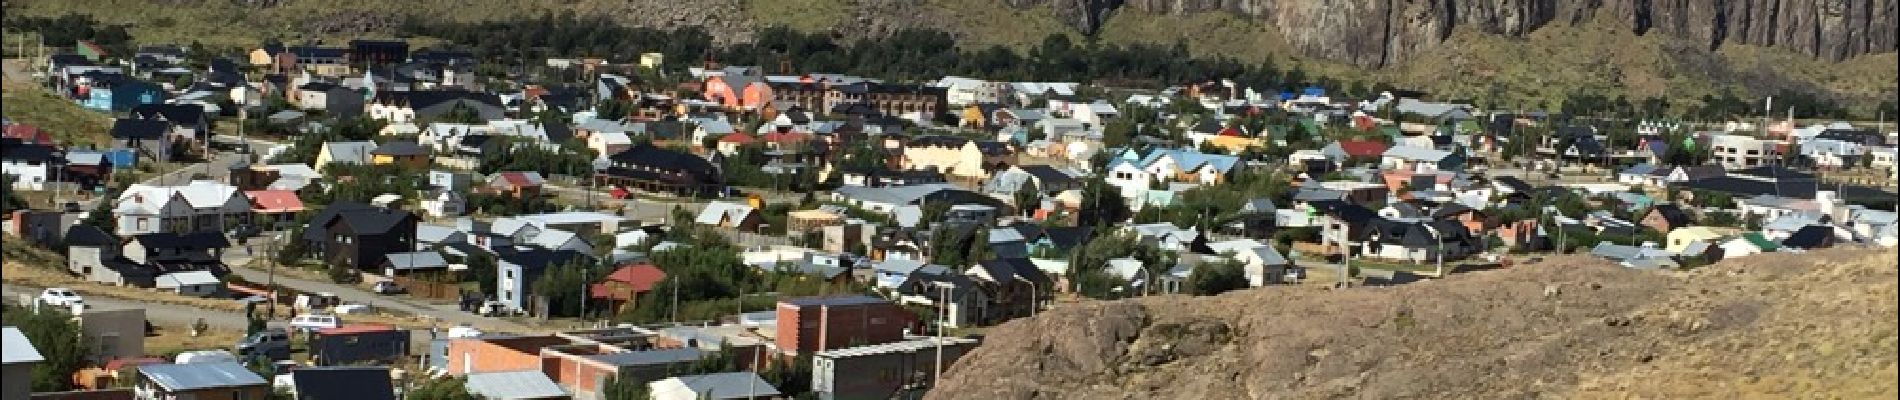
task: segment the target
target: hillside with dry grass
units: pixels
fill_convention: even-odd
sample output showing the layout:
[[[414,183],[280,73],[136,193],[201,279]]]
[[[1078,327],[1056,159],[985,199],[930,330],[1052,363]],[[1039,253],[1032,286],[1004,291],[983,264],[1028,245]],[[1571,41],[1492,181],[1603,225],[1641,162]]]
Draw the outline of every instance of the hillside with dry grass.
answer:
[[[1395,287],[1332,291],[1298,288],[1265,288],[1200,298],[1173,296],[1067,306],[992,329],[983,345],[955,364],[929,398],[1174,398],[1203,399],[1326,398],[1895,398],[1900,372],[1896,256],[1895,250],[1838,249],[1802,254],[1768,254],[1727,261],[1694,271],[1661,273],[1626,269],[1583,256],[1554,257],[1541,263]]]
[[[1171,7],[1164,1],[1132,2],[1078,31],[1072,4],[1105,3],[1092,1],[1060,2],[1033,0],[922,0],[901,2],[857,0],[711,0],[686,2],[659,0],[428,0],[396,2],[365,0],[12,0],[5,3],[7,15],[54,16],[77,12],[93,15],[103,22],[130,24],[133,36],[143,43],[202,43],[222,50],[254,46],[266,38],[324,40],[335,43],[355,37],[391,37],[405,19],[487,21],[532,18],[547,12],[606,16],[629,25],[662,28],[701,27],[721,43],[744,42],[762,27],[777,26],[830,34],[845,43],[912,27],[950,32],[966,49],[998,45],[1025,51],[1053,33],[1105,44],[1186,43],[1195,55],[1228,57],[1248,63],[1270,62],[1345,81],[1380,81],[1426,90],[1441,99],[1470,100],[1498,108],[1556,108],[1571,93],[1632,98],[1665,97],[1682,106],[1727,90],[1749,98],[1793,91],[1826,95],[1851,110],[1872,116],[1875,105],[1892,99],[1900,81],[1899,56],[1878,46],[1853,52],[1839,61],[1809,53],[1832,49],[1754,46],[1738,39],[1714,48],[1694,35],[1675,35],[1663,30],[1641,36],[1631,29],[1619,12],[1587,13],[1575,10],[1560,23],[1499,30],[1484,24],[1453,24],[1440,27],[1446,34],[1415,32],[1418,38],[1389,37],[1385,56],[1359,34],[1313,35],[1332,29],[1372,29],[1339,19],[1346,14],[1372,12],[1351,7],[1327,11],[1297,3],[1270,5],[1319,14],[1292,22],[1272,22],[1293,16],[1262,16],[1263,10],[1193,6]],[[409,38],[427,45],[430,38]]]

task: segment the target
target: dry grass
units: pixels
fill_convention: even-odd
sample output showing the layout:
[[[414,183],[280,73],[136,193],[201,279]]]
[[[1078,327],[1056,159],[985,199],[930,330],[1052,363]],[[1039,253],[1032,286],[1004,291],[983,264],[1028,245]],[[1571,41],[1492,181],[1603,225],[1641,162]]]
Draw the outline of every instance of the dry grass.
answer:
[[[60,97],[44,87],[30,83],[30,78],[25,77],[7,76],[2,84],[4,91],[0,93],[0,104],[5,104],[5,115],[17,122],[36,126],[46,131],[59,141],[66,144],[86,144],[102,146],[110,142],[109,131],[112,119],[110,115],[85,109],[73,102]],[[7,60],[9,64],[18,60]]]
[[[846,0],[748,0],[743,3],[746,15],[759,26],[768,26],[781,25],[798,31],[809,32],[827,31],[837,27],[851,15],[852,7]]]
[[[241,330],[222,329],[214,328],[196,337],[190,336],[190,327],[182,325],[159,325],[155,335],[147,337],[144,342],[146,354],[155,355],[169,355],[185,351],[229,348],[234,343],[243,338],[244,334]]]

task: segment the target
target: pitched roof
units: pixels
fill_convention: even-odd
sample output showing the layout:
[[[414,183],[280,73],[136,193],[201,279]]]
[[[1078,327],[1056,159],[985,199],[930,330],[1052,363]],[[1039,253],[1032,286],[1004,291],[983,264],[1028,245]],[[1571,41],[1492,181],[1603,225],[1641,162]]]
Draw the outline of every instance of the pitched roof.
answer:
[[[34,143],[25,143],[16,139],[8,138],[0,141],[0,159],[40,163],[53,161],[57,152],[56,147]]]
[[[445,267],[449,265],[444,257],[437,251],[426,251],[391,253],[385,255],[385,261],[392,268],[399,270]]]
[[[34,345],[18,328],[11,326],[0,328],[0,364],[35,363],[44,361],[44,358]]]
[[[269,384],[265,380],[236,362],[216,362],[212,363],[177,364],[148,364],[137,367],[140,373],[167,391],[173,392],[226,387],[260,386]]]
[[[740,222],[756,210],[748,205],[733,202],[721,201],[714,201],[708,203],[695,218],[695,222],[707,225],[718,225],[727,221]]]
[[[569,395],[550,378],[538,369],[530,370],[500,372],[474,373],[467,375],[465,385],[468,390],[485,398],[506,399],[565,398]]]
[[[155,119],[160,118],[178,125],[192,126],[204,121],[205,111],[204,106],[197,104],[170,104],[156,103],[154,104],[142,104],[136,105],[129,111],[132,116],[142,119]]]
[[[349,210],[338,213],[336,222],[350,225],[352,231],[359,235],[382,235],[391,233],[393,229],[406,219],[414,218],[414,214],[408,211],[377,207]]]
[[[76,224],[70,228],[65,236],[65,244],[69,246],[116,246],[121,244],[118,239],[111,234],[96,226],[85,224]]]
[[[395,140],[383,144],[370,151],[370,154],[376,155],[399,156],[415,156],[426,155],[428,150],[417,144],[416,142],[404,140]]]
[[[545,180],[538,171],[506,171],[497,173],[496,179],[491,180],[491,182],[502,182],[515,187],[538,187],[545,183]]]
[[[1002,258],[982,261],[972,268],[985,271],[991,279],[994,279],[1000,283],[1016,279],[1022,279],[1039,285],[1046,285],[1053,282],[1051,278],[1026,258]]]
[[[763,398],[777,397],[781,394],[777,389],[754,372],[729,372],[698,375],[678,376],[654,382],[649,384],[654,398],[701,398],[724,399]]]
[[[676,171],[683,172],[697,182],[712,183],[718,181],[717,171],[710,161],[695,155],[659,148],[647,143],[643,143],[608,157],[615,163],[623,163],[659,169],[670,172]],[[630,174],[636,171],[612,167],[608,171]]]
[[[1831,242],[1834,237],[1833,228],[1825,225],[1810,225],[1801,228],[1780,243],[1783,247],[1798,249],[1811,249],[1825,247]]]
[[[244,192],[256,211],[273,212],[299,212],[305,210],[305,206],[295,192],[287,190],[255,190]]]
[[[327,366],[294,368],[291,373],[298,399],[323,400],[337,399],[360,400],[395,400],[394,389],[391,379],[389,367],[363,366]]]
[[[660,282],[664,280],[667,274],[656,266],[648,263],[639,263],[641,264],[626,265],[618,268],[603,278],[603,283],[608,281],[624,283],[631,287],[635,292],[644,292],[649,291]],[[595,286],[600,287],[600,283]]]
[[[1335,143],[1347,155],[1351,157],[1375,157],[1383,155],[1388,147],[1383,142],[1367,140],[1342,140]]]
[[[1409,146],[1395,146],[1386,150],[1383,155],[1387,157],[1392,157],[1410,160],[1436,162],[1452,155],[1453,153],[1446,151]]]
[[[139,139],[148,140],[162,138],[171,128],[172,124],[164,121],[125,118],[115,119],[111,132],[111,137],[122,139]]]
[[[158,232],[131,236],[130,240],[138,242],[149,248],[184,249],[207,249],[228,247],[228,242],[222,234],[210,232],[204,232],[183,234],[168,232]]]

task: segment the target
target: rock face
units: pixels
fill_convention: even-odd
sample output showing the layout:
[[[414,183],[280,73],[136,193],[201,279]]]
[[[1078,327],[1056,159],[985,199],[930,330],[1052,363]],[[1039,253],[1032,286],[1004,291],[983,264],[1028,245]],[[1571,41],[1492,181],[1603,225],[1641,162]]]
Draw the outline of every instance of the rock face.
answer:
[[[1639,34],[1661,34],[1688,38],[1712,47],[1728,43],[1781,47],[1836,61],[1861,54],[1896,51],[1900,0],[1745,0],[1723,1],[1688,0],[1329,0],[1008,0],[1013,6],[1051,6],[1064,21],[1086,33],[1093,33],[1114,12],[1122,8],[1149,13],[1178,14],[1201,12],[1228,12],[1251,17],[1276,28],[1296,48],[1307,55],[1375,67],[1404,60],[1444,41],[1456,27],[1496,34],[1521,35],[1548,24],[1573,24],[1593,20],[1609,21]]]
[[[1171,296],[1067,306],[991,329],[981,346],[953,365],[928,399],[1152,398],[1203,399],[1316,398],[1775,398],[1797,397],[1894,398],[1900,351],[1893,314],[1900,311],[1893,249],[1755,255],[1686,273],[1636,271],[1581,256],[1556,257],[1536,264],[1390,288],[1371,288],[1332,292],[1301,288],[1260,289],[1199,298]]]

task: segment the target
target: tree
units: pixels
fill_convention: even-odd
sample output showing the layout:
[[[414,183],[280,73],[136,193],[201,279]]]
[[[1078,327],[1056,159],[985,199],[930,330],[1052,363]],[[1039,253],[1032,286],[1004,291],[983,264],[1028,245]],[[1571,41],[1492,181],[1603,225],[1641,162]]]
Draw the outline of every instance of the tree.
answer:
[[[1078,294],[1090,298],[1108,300],[1123,298],[1129,295],[1126,282],[1121,278],[1104,270],[1091,270],[1072,274],[1072,280]]]
[[[410,388],[405,394],[405,399],[420,400],[477,400],[481,399],[467,389],[465,378],[457,377],[446,377],[426,380]]]
[[[45,360],[32,368],[32,391],[37,392],[50,392],[72,390],[72,375],[83,366],[89,347],[83,337],[75,334],[80,328],[71,315],[56,307],[41,307],[39,313],[8,303],[0,314],[0,318],[6,326],[16,326]]]
[[[349,265],[342,263],[332,263],[328,268],[328,276],[334,283],[345,284],[357,283],[361,281],[361,276]]]
[[[584,289],[591,279],[591,271],[586,261],[576,261],[551,267],[534,282],[532,287],[536,295],[546,297],[549,314],[563,316],[581,316],[584,309]]]
[[[465,259],[468,266],[465,276],[477,282],[479,291],[484,294],[493,294],[498,293],[497,289],[498,267],[497,262],[492,255],[482,252],[476,252]]]
[[[1029,210],[1032,210],[1039,206],[1041,194],[1036,184],[1031,180],[1025,179],[1018,187],[1013,195],[1014,205],[1018,210],[1026,215]]]
[[[1218,261],[1203,263],[1193,268],[1187,279],[1186,284],[1189,294],[1200,295],[1213,295],[1249,287],[1251,282],[1246,278],[1244,264],[1230,257],[1226,257]]]
[[[652,398],[647,382],[629,376],[620,378],[609,380],[601,391],[603,397],[607,400],[648,400]]]
[[[0,175],[0,199],[0,213],[11,214],[14,210],[30,208],[30,206],[25,199],[18,195],[13,187],[16,177],[10,174],[5,175]]]

